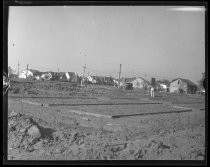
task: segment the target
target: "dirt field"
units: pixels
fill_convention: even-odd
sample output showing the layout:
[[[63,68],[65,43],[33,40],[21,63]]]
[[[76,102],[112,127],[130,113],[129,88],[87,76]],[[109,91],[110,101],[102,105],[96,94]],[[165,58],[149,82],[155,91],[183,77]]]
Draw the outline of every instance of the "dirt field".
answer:
[[[48,81],[44,82],[36,81],[26,81],[16,80],[11,82],[11,87],[8,94],[8,159],[11,160],[110,160],[203,160],[205,157],[205,96],[195,95],[180,95],[164,93],[156,94],[156,98],[150,98],[146,91],[142,90],[134,90],[130,91],[120,90],[116,87],[95,85],[90,85],[83,87],[65,82],[58,82]]]

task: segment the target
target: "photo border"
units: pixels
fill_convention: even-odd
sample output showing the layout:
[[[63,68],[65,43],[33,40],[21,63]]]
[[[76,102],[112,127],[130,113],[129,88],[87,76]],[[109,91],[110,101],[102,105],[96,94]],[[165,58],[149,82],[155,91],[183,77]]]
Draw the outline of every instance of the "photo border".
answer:
[[[54,161],[46,160],[47,161],[25,160],[7,160],[7,153],[8,131],[8,96],[6,93],[3,97],[3,110],[2,114],[3,114],[2,120],[3,124],[3,164],[12,165],[41,165],[39,164],[48,165],[85,165],[143,165],[168,165],[185,166],[189,165],[193,166],[202,165],[200,166],[207,165],[207,161],[208,133],[208,90],[208,31],[208,2],[204,1],[198,2],[200,1],[182,1],[184,2],[178,1],[155,1],[157,2],[151,1],[63,1],[57,1],[53,0],[49,1],[39,1],[41,0],[34,1],[20,0],[22,1],[12,0],[4,0],[3,3],[3,61],[2,67],[4,72],[8,73],[8,31],[9,9],[10,6],[64,6],[62,5],[71,6],[205,6],[206,10],[205,15],[205,69],[206,69],[205,73],[207,81],[207,86],[205,102],[206,109],[205,112],[206,113],[205,118],[206,119],[205,134],[206,147],[205,151],[206,155],[205,156],[205,160],[157,160],[134,160],[136,161],[128,160],[76,160],[62,161],[58,160]]]

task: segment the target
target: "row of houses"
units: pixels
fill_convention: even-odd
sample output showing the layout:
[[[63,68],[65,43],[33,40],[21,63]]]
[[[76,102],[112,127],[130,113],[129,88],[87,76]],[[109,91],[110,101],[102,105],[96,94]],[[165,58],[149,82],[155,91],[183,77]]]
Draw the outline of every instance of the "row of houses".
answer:
[[[82,78],[83,77],[79,76],[76,72],[54,72],[50,71],[46,72],[41,72],[37,70],[31,69],[27,69],[29,70],[24,70],[19,74],[18,78],[24,79],[29,78],[27,79],[42,80],[50,80],[54,81],[56,80],[72,82],[81,82]],[[86,76],[84,79],[87,83],[96,84],[114,85],[114,79],[111,77],[102,76],[98,76],[88,75],[90,76]]]
[[[172,93],[180,93],[195,94],[198,90],[199,89],[197,85],[191,81],[187,79],[179,78],[177,78],[168,83],[159,81],[154,83],[156,84],[154,85],[156,89],[161,90]],[[120,86],[121,86],[127,83],[131,83],[133,84],[133,88],[147,88],[151,87],[151,82],[150,82],[145,79],[141,77],[135,77],[133,78],[122,78],[120,81]]]
[[[64,80],[72,82],[78,82],[79,78],[78,74],[74,72],[54,72],[50,71],[46,72],[41,72],[37,70],[29,69],[30,70],[25,70],[21,71],[21,72],[18,77],[19,78],[24,79],[28,78],[38,80]]]
[[[114,85],[115,82],[114,81],[115,79],[113,77],[109,76],[110,77],[104,76],[96,76],[90,75],[85,78],[86,79],[88,83],[95,84],[101,84],[110,85]]]
[[[28,70],[24,70],[19,74],[19,78],[24,78],[22,79],[30,78],[38,80],[61,80],[71,82],[79,82],[83,79],[75,72],[54,72],[50,71],[46,72],[41,72],[37,70],[30,69]],[[147,80],[141,77],[123,78],[120,79],[120,80],[112,78],[113,77],[97,76],[90,75],[84,78],[84,80],[88,83],[93,84],[100,84],[118,86],[118,83],[121,87],[127,83],[132,83],[134,89],[135,88],[143,88],[147,89],[152,86],[151,82],[147,81]],[[155,82],[155,88],[159,90],[163,90],[164,91],[173,93],[180,92],[184,92],[190,94],[194,94],[198,90],[198,86],[190,80],[181,78],[177,78],[168,83],[164,82],[157,81],[159,82]]]

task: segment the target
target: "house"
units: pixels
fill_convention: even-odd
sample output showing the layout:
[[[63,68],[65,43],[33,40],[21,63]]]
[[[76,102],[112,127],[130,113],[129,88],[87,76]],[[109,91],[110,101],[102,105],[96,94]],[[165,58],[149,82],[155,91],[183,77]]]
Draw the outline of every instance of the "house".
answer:
[[[130,82],[131,83],[132,83],[134,88],[145,88],[149,86],[151,84],[143,78],[139,77]]]
[[[31,70],[24,70],[19,73],[19,78],[24,79],[28,78],[33,77],[33,74]]]
[[[98,76],[90,76],[89,78],[93,81],[91,82],[95,82],[97,84],[102,84],[104,80],[104,77]]]
[[[145,88],[149,86],[151,84],[143,78],[141,77],[133,77],[131,78],[121,78],[120,81],[120,86],[122,86],[127,83],[132,83],[134,88]]]
[[[114,85],[114,79],[110,76],[108,77],[104,77],[104,81],[106,85]]]
[[[198,88],[196,84],[191,81],[187,79],[179,78],[175,79],[170,82],[170,92],[172,93],[176,93],[176,92],[180,93],[184,92],[188,94],[195,94],[197,90],[197,88]]]
[[[89,82],[93,84],[96,84],[97,82],[93,77],[89,75],[90,76],[87,76],[88,83]]]
[[[98,84],[103,84],[104,82],[104,77],[100,76],[93,76],[93,80],[94,78]]]
[[[40,80],[43,73],[44,75],[44,72],[41,72],[37,70],[30,69],[30,70],[33,74],[33,79],[36,80]]]
[[[162,89],[166,90],[167,89],[167,85],[162,83],[159,84]]]
[[[44,80],[51,80],[52,76],[53,75],[49,72],[45,72],[47,73],[43,73],[41,76],[41,79]]]
[[[63,77],[63,78],[67,79],[68,82],[78,82],[78,78],[79,78],[77,73],[75,72],[66,72],[64,76]]]
[[[136,77],[131,77],[133,78],[120,78],[120,81],[118,78],[118,84],[119,82],[121,87],[122,86],[126,84],[127,83],[129,83],[136,79]]]
[[[113,86],[118,86],[118,82],[117,79],[113,79]]]
[[[53,81],[58,80],[62,80],[62,79],[65,74],[66,73],[60,72],[50,72],[52,76],[51,80]]]
[[[87,81],[90,83],[97,84],[101,84],[103,81],[103,77],[90,75],[86,77]]]
[[[110,85],[114,85],[114,83],[113,78],[109,76],[110,77],[102,76],[96,76],[90,75],[86,77],[88,78],[87,79],[89,83],[98,84]]]

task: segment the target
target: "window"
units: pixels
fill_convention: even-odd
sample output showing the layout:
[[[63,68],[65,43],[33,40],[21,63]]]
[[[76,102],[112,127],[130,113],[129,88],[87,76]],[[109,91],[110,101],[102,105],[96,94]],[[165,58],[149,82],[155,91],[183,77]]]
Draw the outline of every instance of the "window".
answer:
[[[180,80],[178,80],[178,84],[180,84]]]

